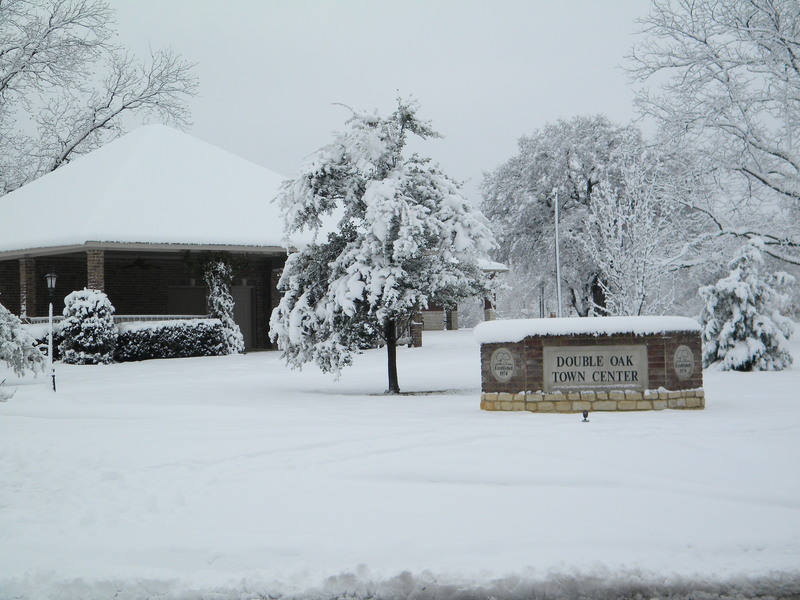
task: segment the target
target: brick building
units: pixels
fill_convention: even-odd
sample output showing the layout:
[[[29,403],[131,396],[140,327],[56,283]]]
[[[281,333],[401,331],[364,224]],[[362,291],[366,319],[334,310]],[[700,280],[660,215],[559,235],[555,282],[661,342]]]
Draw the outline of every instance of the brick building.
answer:
[[[55,315],[61,313],[66,294],[87,287],[105,291],[119,315],[201,315],[206,313],[206,291],[199,267],[211,255],[227,255],[235,266],[233,293],[236,304],[235,318],[241,328],[248,348],[268,348],[268,318],[279,297],[275,286],[287,254],[282,244],[282,221],[273,202],[283,177],[188,135],[161,125],[148,125],[122,137],[5,196],[0,199],[0,303],[22,317],[47,316],[48,302],[45,274],[53,270],[58,276],[54,302]]]

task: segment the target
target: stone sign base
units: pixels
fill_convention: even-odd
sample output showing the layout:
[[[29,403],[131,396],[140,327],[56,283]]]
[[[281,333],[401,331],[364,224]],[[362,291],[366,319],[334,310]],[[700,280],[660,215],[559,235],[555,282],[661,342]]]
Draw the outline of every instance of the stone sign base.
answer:
[[[573,413],[605,411],[623,411],[681,409],[701,409],[705,407],[705,395],[702,389],[667,391],[662,390],[593,392],[589,391],[547,394],[543,393],[481,393],[481,410],[494,411],[525,411],[545,413]]]

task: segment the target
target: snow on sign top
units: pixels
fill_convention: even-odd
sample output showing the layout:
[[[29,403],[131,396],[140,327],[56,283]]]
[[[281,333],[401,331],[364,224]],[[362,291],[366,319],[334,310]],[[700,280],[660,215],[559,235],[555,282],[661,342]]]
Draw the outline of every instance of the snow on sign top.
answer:
[[[251,162],[172,128],[154,124],[139,128],[0,198],[0,252],[79,245],[89,242],[247,246],[282,246],[283,222],[277,205],[272,202],[284,177]]]
[[[491,321],[479,324],[474,331],[474,339],[479,343],[518,342],[529,336],[550,336],[580,334],[596,335],[623,334],[648,335],[676,331],[702,331],[700,326],[693,318],[674,316],[640,316],[636,317],[606,317],[515,319]]]

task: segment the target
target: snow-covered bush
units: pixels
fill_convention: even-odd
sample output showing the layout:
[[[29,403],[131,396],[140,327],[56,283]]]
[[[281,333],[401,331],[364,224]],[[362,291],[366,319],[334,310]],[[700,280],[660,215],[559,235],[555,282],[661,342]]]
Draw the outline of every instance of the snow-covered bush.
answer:
[[[723,370],[749,371],[758,370],[782,370],[792,365],[792,359],[786,342],[793,332],[794,324],[778,312],[787,297],[772,287],[790,284],[794,278],[784,273],[762,275],[760,271],[764,261],[762,254],[763,242],[759,239],[753,239],[739,250],[730,265],[730,273],[715,284],[703,287],[698,291],[706,304],[700,318],[703,328],[703,363],[705,368],[716,363]]]
[[[43,357],[36,347],[35,340],[25,329],[19,318],[13,314],[0,303],[0,360],[5,361],[15,374],[21,376],[27,371],[38,373],[42,371],[44,363]]]
[[[31,335],[34,339],[34,345],[45,358],[49,348],[49,332],[46,327],[42,328],[40,324],[34,325],[24,325],[23,326]],[[53,359],[57,361],[61,359],[60,345],[63,340],[60,331],[60,322],[54,322],[53,339]],[[44,333],[41,332],[44,328]]]
[[[169,321],[125,323],[119,324],[119,335],[115,360],[122,361],[133,361],[153,359],[224,355],[228,353],[223,325],[219,319],[197,319]]]
[[[117,330],[113,319],[114,309],[105,293],[97,290],[86,289],[73,292],[65,298],[64,319],[60,328],[62,339],[59,347],[63,362],[70,364],[107,364],[112,362],[117,342]]]
[[[209,289],[209,316],[220,320],[224,332],[225,354],[232,354],[244,352],[244,339],[239,327],[235,322],[233,317],[234,303],[231,293],[232,272],[230,265],[223,261],[217,260],[209,263],[206,267],[204,274],[204,278]]]

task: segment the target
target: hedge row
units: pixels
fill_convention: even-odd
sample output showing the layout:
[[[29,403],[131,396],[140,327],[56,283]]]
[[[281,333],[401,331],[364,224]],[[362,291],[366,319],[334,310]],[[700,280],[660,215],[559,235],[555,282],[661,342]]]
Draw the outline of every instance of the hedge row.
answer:
[[[224,332],[222,322],[217,319],[192,319],[186,320],[140,322],[122,323],[116,326],[119,334],[114,359],[118,362],[168,358],[177,358],[225,355]],[[40,326],[35,335],[37,344],[46,354],[47,346],[47,332],[42,335]],[[59,359],[58,347],[64,336],[57,330],[54,334],[54,358]]]
[[[117,361],[134,361],[161,358],[176,358],[226,355],[225,336],[222,323],[219,319],[194,319],[196,320],[122,323],[118,325],[119,335],[115,357]]]

